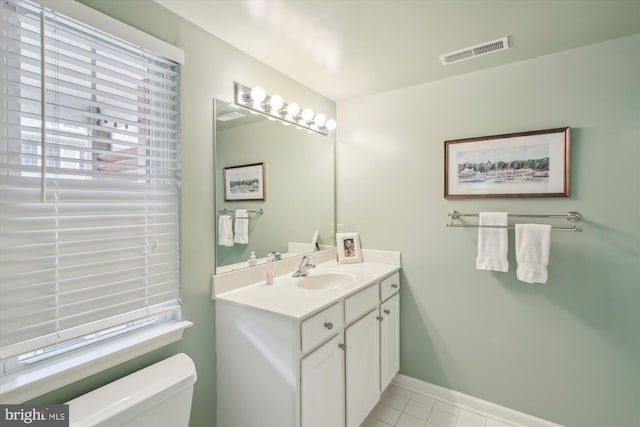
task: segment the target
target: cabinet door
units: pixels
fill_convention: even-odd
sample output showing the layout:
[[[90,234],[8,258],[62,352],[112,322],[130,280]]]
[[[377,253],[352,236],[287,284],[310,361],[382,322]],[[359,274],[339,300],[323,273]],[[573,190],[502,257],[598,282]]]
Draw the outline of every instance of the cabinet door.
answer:
[[[344,375],[345,370],[344,353],[339,346],[341,337],[337,336],[302,359],[301,364],[301,427],[311,427],[344,426],[345,418]]]
[[[346,407],[347,417],[346,421],[347,427],[358,427],[364,420],[377,403],[380,397],[379,332],[378,310],[375,309],[353,324],[345,330],[346,356]]]
[[[399,309],[399,294],[397,294],[381,304],[380,311],[380,317],[381,319],[380,328],[381,379],[381,392],[387,387],[399,370],[399,326],[400,322]]]

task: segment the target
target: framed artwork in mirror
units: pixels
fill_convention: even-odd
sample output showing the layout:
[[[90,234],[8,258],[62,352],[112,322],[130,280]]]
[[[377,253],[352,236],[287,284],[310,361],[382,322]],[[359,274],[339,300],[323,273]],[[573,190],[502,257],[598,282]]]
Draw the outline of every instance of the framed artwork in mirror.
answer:
[[[225,201],[266,200],[265,177],[265,170],[264,163],[251,164],[234,166],[224,168],[224,191]]]
[[[508,198],[531,197],[569,197],[570,135],[570,127],[550,129],[445,141],[444,190],[444,197],[448,199],[465,198]]]
[[[362,256],[358,233],[353,232],[351,233],[336,233],[336,240],[339,263],[355,263],[362,262]]]

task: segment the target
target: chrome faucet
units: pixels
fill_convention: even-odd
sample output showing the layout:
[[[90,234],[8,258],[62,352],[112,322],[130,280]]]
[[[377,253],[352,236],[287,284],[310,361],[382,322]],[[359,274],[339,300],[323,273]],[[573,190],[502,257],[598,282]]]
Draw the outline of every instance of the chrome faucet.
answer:
[[[315,268],[316,266],[314,264],[310,264],[311,256],[305,256],[307,255],[303,256],[296,272],[293,273],[293,277],[307,276],[311,268]]]
[[[282,259],[282,255],[278,252],[269,252],[268,256],[269,255],[273,255],[274,259],[274,261],[277,261]]]

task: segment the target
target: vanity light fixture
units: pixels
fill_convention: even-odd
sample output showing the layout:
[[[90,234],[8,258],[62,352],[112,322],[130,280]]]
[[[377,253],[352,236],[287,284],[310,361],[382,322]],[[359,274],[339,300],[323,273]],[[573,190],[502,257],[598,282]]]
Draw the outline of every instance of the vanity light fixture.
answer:
[[[329,132],[336,128],[336,121],[333,119],[327,119],[325,115],[320,113],[316,114],[309,108],[305,108],[301,110],[300,106],[294,102],[286,103],[282,97],[276,94],[269,96],[263,88],[259,86],[251,88],[234,82],[235,96],[235,104],[242,107],[271,118],[279,119],[286,124],[292,124],[300,128],[327,136]]]

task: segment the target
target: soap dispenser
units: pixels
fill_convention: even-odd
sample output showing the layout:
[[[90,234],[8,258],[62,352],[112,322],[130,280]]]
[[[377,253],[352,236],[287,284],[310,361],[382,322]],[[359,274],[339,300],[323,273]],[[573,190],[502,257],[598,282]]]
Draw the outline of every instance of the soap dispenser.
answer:
[[[272,254],[269,254],[266,261],[266,284],[268,285],[272,285],[273,283],[273,260],[274,258]]]
[[[248,259],[248,265],[251,266],[255,266],[256,264],[256,257],[255,252],[252,251]]]

